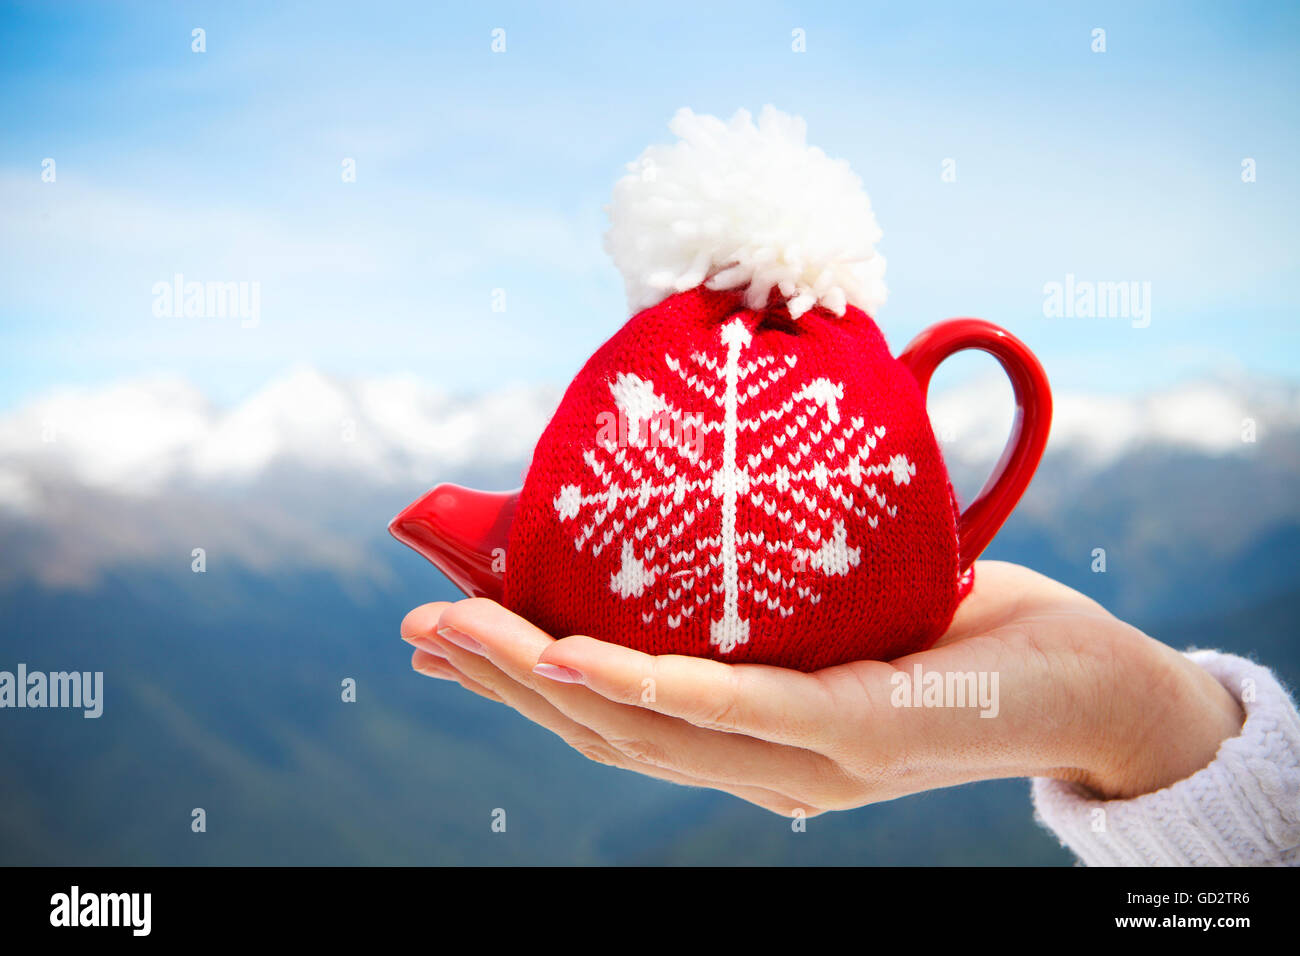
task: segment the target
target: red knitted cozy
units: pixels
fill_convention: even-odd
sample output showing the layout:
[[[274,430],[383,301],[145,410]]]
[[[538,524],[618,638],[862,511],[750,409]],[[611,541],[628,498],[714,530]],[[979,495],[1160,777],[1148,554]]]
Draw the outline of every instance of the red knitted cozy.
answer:
[[[675,653],[812,670],[861,659],[890,659],[928,647],[943,633],[974,580],[970,568],[1027,487],[1047,442],[1051,396],[1043,368],[1019,339],[981,319],[956,319],[927,328],[895,360],[871,317],[886,298],[878,227],[862,183],[846,164],[807,144],[803,121],[767,106],[757,122],[743,109],[727,122],[681,109],[670,124],[679,141],[646,149],[615,186],[605,244],[623,275],[633,316],[580,370],[541,438],[520,492],[487,493],[441,484],[399,514],[389,527],[397,537],[433,561],[468,594],[492,597],[556,637],[584,634],[654,654]],[[1011,379],[1018,411],[1007,448],[979,496],[960,514],[929,420],[924,394],[936,366],[956,351],[975,348],[994,354]]]
[[[818,304],[794,319],[785,296],[774,293],[767,308],[748,308],[744,291],[695,287],[641,311],[594,354],[574,380],[537,446],[510,529],[504,603],[552,635],[581,633],[653,653],[682,653],[733,662],[760,662],[811,670],[859,659],[888,659],[926,647],[944,631],[971,581],[959,573],[955,500],[918,383],[892,355],[874,321],[850,303],[839,316]]]
[[[623,275],[633,316],[582,368],[540,439],[521,491],[491,494],[442,484],[394,518],[393,533],[442,568],[466,593],[493,597],[557,638],[580,633],[654,654],[675,653],[812,670],[861,659],[890,659],[928,647],[943,633],[974,579],[970,567],[1022,495],[1043,452],[1050,423],[1050,392],[1043,369],[1021,341],[983,320],[957,319],[930,327],[895,360],[871,317],[887,297],[871,201],[848,165],[807,144],[803,121],[767,106],[757,122],[743,109],[727,122],[681,109],[670,124],[678,142],[648,147],[615,186],[606,246]],[[951,353],[972,347],[994,354],[1011,379],[1018,407],[1011,438],[990,480],[965,512],[960,513],[926,412],[925,391],[935,368]],[[504,581],[498,562],[505,543]]]

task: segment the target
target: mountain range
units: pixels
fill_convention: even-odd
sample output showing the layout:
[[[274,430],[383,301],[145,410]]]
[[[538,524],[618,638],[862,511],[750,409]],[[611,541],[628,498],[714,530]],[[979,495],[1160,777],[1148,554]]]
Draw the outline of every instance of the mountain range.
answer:
[[[783,820],[721,795],[681,788],[589,763],[512,712],[410,672],[396,624],[414,604],[456,596],[445,578],[385,535],[386,520],[438,479],[501,489],[515,485],[560,393],[555,387],[517,385],[466,398],[411,379],[344,381],[301,367],[233,407],[218,407],[183,382],[160,380],[56,392],[0,415],[0,666],[104,671],[105,715],[88,721],[75,712],[0,712],[0,863],[1068,863],[1070,857],[1032,822],[1023,780],[972,785],[815,819],[799,834]],[[1141,397],[1058,395],[1050,449],[1026,497],[987,554],[1036,568],[1096,597],[1117,613],[1174,646],[1209,645],[1257,655],[1293,686],[1300,684],[1294,622],[1300,599],[1300,389],[1285,383],[1219,378]],[[1011,422],[1012,396],[1001,380],[976,378],[934,395],[930,411],[961,498],[969,500],[996,458]],[[207,832],[191,831],[192,810],[202,807]],[[505,834],[490,828],[497,808],[508,814]],[[340,699],[347,678],[356,681],[356,703]]]

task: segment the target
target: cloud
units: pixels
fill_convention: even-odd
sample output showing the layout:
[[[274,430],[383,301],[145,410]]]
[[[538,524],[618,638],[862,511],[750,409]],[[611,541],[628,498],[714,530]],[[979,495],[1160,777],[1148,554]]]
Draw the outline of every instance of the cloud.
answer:
[[[126,382],[99,389],[59,389],[0,418],[0,581],[32,575],[47,585],[92,586],[104,570],[125,563],[167,560],[189,564],[192,548],[203,547],[213,562],[233,560],[251,569],[316,568],[355,578],[382,578],[386,568],[369,557],[389,518],[414,496],[440,480],[514,485],[559,396],[553,387],[516,387],[474,397],[457,397],[409,377],[339,382],[305,366],[274,380],[234,408],[217,408],[188,383],[167,379]]]
[[[1179,448],[1208,457],[1248,453],[1252,442],[1242,438],[1253,426],[1255,441],[1263,441],[1270,432],[1288,432],[1300,428],[1300,386],[1233,375],[1187,382],[1140,396],[1069,392],[1053,395],[1053,420],[1047,455],[1071,455],[1083,468],[1100,469],[1137,450],[1159,448]],[[932,398],[929,409],[947,459],[954,464],[995,461],[1009,434],[1015,405],[1010,385],[1004,376],[980,377]]]
[[[233,408],[216,408],[196,388],[175,379],[142,380],[95,389],[59,389],[0,418],[0,465],[11,478],[29,476],[56,478],[97,491],[145,498],[167,488],[256,483],[278,467],[359,478],[371,484],[391,485],[430,480],[439,474],[519,464],[528,456],[558,398],[555,388],[523,385],[468,398],[451,396],[435,386],[407,377],[342,382],[302,365],[279,377]]]
[[[324,569],[351,581],[383,578],[387,565],[374,557],[388,519],[427,487],[444,480],[504,489],[515,484],[559,397],[559,389],[522,385],[471,396],[455,395],[412,376],[339,380],[302,365],[271,381],[237,405],[220,407],[185,381],[163,378],[124,382],[100,388],[60,388],[0,417],[0,581],[34,577],[61,587],[89,586],[116,565],[164,560],[188,565],[193,547],[204,547],[215,564],[233,561],[261,573],[286,568]],[[1201,459],[1243,458],[1258,449],[1294,448],[1300,429],[1300,389],[1289,384],[1223,379],[1194,382],[1134,400],[1095,394],[1059,394],[1047,462],[1022,511],[1050,520],[1096,473],[1143,475],[1140,456],[1164,450]],[[977,380],[936,395],[930,411],[958,484],[983,480],[1005,441],[1012,408],[1009,386],[1001,378]],[[1262,502],[1252,527],[1265,527],[1286,504]],[[1242,442],[1242,422],[1255,420],[1258,443]],[[1296,465],[1285,453],[1274,470],[1283,476]]]

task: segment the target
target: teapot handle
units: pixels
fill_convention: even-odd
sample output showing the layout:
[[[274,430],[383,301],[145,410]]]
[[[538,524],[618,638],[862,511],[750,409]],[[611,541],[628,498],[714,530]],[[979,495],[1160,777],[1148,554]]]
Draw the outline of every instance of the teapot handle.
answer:
[[[995,356],[1011,380],[1016,404],[1015,417],[1006,447],[981,491],[958,518],[960,570],[965,572],[986,548],[1023,495],[1042,457],[1050,429],[1052,402],[1049,384],[1042,365],[1024,343],[1003,329],[980,319],[958,318],[936,324],[919,334],[898,357],[911,372],[920,386],[923,398],[927,395],[931,378],[938,365],[957,351],[976,348]]]

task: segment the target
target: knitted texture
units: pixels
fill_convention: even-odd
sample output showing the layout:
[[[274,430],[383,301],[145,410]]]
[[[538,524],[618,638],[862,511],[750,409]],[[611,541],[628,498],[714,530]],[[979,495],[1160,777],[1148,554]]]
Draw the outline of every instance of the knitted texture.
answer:
[[[1187,656],[1212,674],[1240,703],[1247,716],[1240,734],[1223,742],[1212,764],[1163,790],[1122,801],[1095,801],[1074,785],[1051,779],[1034,779],[1032,790],[1037,818],[1087,865],[1200,866],[1249,865],[1300,865],[1300,716],[1284,689],[1268,670],[1242,658],[1212,651],[1195,651]]]
[[[505,605],[554,635],[581,633],[655,654],[676,653],[813,670],[857,659],[888,659],[927,647],[945,630],[972,577],[959,574],[955,500],[916,380],[890,353],[873,320],[851,305],[842,318],[817,307],[794,321],[778,295],[763,310],[746,309],[742,293],[695,288],[638,313],[589,360],[569,388],[537,446],[512,523],[506,561]]]

